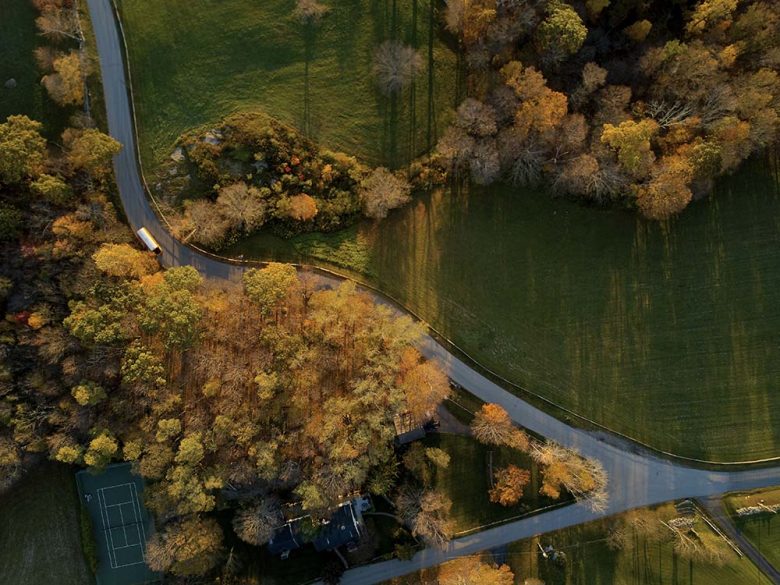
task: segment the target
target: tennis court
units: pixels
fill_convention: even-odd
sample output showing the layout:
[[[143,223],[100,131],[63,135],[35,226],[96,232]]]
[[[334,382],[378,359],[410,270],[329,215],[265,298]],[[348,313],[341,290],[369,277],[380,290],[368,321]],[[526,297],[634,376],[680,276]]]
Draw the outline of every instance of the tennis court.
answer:
[[[136,585],[158,582],[160,576],[150,570],[146,564],[146,542],[153,529],[151,519],[143,504],[143,479],[132,473],[130,464],[111,465],[98,475],[83,470],[77,474],[77,482],[82,503],[90,513],[98,551],[99,560],[96,578],[98,585]]]

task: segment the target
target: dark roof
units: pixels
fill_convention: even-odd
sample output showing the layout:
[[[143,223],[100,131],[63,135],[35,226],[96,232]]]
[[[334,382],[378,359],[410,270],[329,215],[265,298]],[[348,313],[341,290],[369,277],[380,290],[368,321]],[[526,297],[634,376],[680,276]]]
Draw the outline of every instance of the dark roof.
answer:
[[[281,554],[285,551],[291,551],[300,548],[302,540],[297,532],[298,522],[290,522],[276,529],[272,537],[269,541],[267,546],[270,553],[276,555]]]
[[[327,524],[322,525],[313,542],[314,546],[317,551],[331,550],[349,543],[358,541],[360,538],[360,531],[357,519],[354,513],[353,507],[351,502],[340,506],[332,516]]]
[[[418,427],[406,432],[405,432],[396,436],[395,441],[398,446],[404,445],[421,439],[425,438],[426,432],[423,427]]]

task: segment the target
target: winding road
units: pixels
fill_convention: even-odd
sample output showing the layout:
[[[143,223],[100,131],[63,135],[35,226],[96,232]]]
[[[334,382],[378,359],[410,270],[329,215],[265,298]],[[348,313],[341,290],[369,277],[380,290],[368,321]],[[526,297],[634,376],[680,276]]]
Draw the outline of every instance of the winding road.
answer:
[[[364,585],[379,582],[439,564],[448,559],[493,548],[536,535],[579,524],[635,508],[682,498],[705,498],[731,491],[746,490],[780,484],[780,466],[742,471],[710,471],[691,468],[659,458],[613,436],[576,429],[545,413],[500,387],[471,368],[431,337],[425,336],[421,349],[428,358],[435,358],[442,364],[450,378],[484,401],[501,404],[519,425],[601,461],[609,476],[609,504],[606,510],[598,513],[591,511],[584,502],[484,530],[452,541],[447,550],[424,549],[410,561],[390,560],[348,570],[341,581],[346,585]],[[215,259],[180,243],[171,235],[155,213],[145,191],[140,172],[132,106],[124,62],[125,48],[111,0],[87,0],[99,53],[109,131],[124,147],[115,160],[116,179],[126,218],[133,230],[144,226],[155,236],[163,251],[161,262],[167,266],[192,265],[208,278],[239,279],[245,267]],[[338,284],[339,278],[319,274],[323,287]],[[377,302],[388,303],[387,299],[372,291],[367,291]]]

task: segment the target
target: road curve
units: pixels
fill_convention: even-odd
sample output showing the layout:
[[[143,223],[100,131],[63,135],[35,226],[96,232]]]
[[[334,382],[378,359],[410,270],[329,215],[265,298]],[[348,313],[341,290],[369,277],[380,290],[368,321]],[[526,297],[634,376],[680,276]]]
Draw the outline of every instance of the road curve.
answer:
[[[583,503],[554,510],[454,540],[446,551],[428,549],[420,552],[410,561],[391,560],[349,570],[341,581],[346,585],[364,585],[378,582],[438,564],[448,559],[492,548],[525,538],[593,520],[635,508],[680,498],[707,497],[730,491],[750,489],[780,484],[780,466],[739,472],[709,471],[685,467],[639,451],[634,447],[615,438],[573,428],[506,391],[465,364],[430,336],[425,336],[421,349],[427,357],[439,360],[451,378],[482,400],[500,404],[519,425],[601,461],[609,475],[609,506],[604,512],[594,513]],[[125,146],[114,162],[117,185],[126,217],[133,231],[144,225],[154,236],[163,250],[162,261],[165,266],[192,265],[207,277],[237,280],[245,268],[206,256],[180,243],[167,230],[155,213],[145,192],[139,169],[138,155],[128,81],[123,60],[124,48],[111,0],[87,0],[99,53],[109,133]],[[338,278],[321,275],[323,287],[339,283]],[[378,302],[387,303],[387,299],[372,291],[368,291]]]

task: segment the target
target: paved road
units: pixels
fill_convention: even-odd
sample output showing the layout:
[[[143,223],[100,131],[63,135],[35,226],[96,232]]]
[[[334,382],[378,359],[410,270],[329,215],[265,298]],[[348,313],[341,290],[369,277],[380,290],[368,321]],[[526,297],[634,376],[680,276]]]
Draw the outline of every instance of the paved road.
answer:
[[[767,575],[775,585],[780,585],[780,571],[773,567],[761,553],[737,528],[725,508],[722,498],[714,496],[701,501],[704,507],[712,519],[729,538],[741,549],[745,555]]]
[[[780,484],[780,467],[739,472],[711,472],[684,467],[642,452],[614,438],[575,429],[536,408],[493,383],[451,354],[431,337],[423,339],[422,350],[427,357],[438,359],[452,379],[484,401],[502,404],[516,423],[601,461],[610,477],[609,508],[601,513],[594,513],[584,503],[562,508],[454,540],[447,551],[423,550],[410,561],[393,560],[350,570],[344,575],[343,584],[367,585],[435,565],[454,557],[497,547],[524,538],[578,524],[639,507],[685,497],[706,497],[726,492]],[[123,144],[124,148],[115,161],[117,183],[127,219],[134,231],[144,225],[155,237],[163,248],[162,263],[168,266],[191,265],[210,278],[239,279],[243,269],[205,256],[179,243],[168,233],[155,214],[145,194],[139,172],[132,114],[123,62],[123,47],[110,0],[88,0],[101,66],[110,134]],[[331,286],[339,282],[335,277],[320,276],[323,286]],[[371,293],[379,303],[388,301],[375,293]]]

